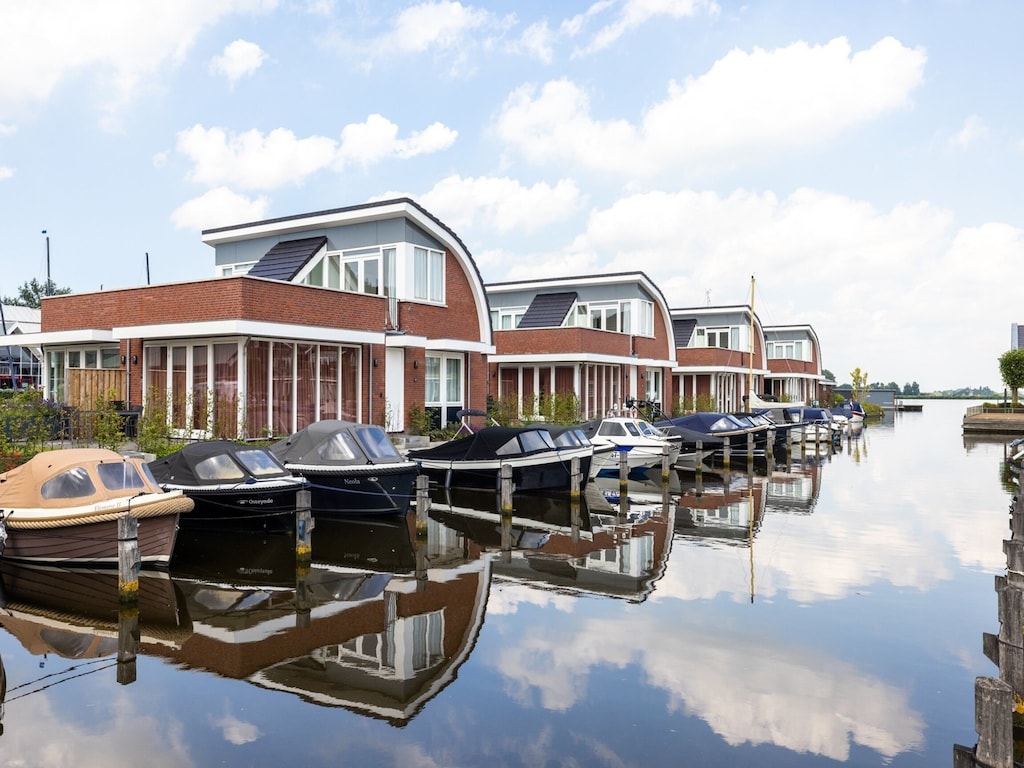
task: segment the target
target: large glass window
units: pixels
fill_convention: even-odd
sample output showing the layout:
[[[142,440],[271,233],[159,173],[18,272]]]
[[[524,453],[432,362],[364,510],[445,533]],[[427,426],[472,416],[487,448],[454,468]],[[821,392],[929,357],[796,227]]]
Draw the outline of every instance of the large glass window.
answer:
[[[424,379],[425,389],[425,406],[429,409],[433,409],[437,416],[436,423],[442,427],[456,420],[455,412],[463,407],[463,370],[464,360],[461,354],[428,354],[426,356],[426,370]]]
[[[436,302],[442,302],[444,298],[443,286],[444,282],[444,254],[439,251],[416,247],[414,251],[414,298]]]

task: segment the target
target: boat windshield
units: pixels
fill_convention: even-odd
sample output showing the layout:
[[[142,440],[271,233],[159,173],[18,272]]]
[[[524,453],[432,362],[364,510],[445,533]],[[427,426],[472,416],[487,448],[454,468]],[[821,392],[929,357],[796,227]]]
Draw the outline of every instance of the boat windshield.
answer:
[[[357,447],[354,443],[352,438],[347,432],[337,432],[318,447],[317,452],[320,458],[326,461],[351,461],[355,459],[357,455]]]
[[[642,433],[646,436],[654,438],[663,438],[665,434],[644,420],[638,420],[636,423]]]
[[[97,491],[87,470],[83,467],[73,467],[59,474],[43,483],[40,490],[41,496],[45,499],[66,499],[92,496]]]
[[[624,425],[626,430],[634,437],[639,437],[643,434],[636,424],[632,422],[626,422]]]
[[[365,426],[356,431],[359,442],[371,459],[380,459],[384,458],[393,459],[401,457],[385,431],[377,426]]]
[[[524,451],[529,452],[554,449],[556,447],[550,434],[545,430],[530,430],[532,431],[523,432],[520,437]]]
[[[227,454],[218,454],[207,458],[197,463],[194,470],[197,477],[205,481],[217,481],[242,480],[246,476],[239,466]]]
[[[112,491],[117,491],[129,489],[140,489],[145,487],[145,483],[134,465],[127,461],[98,464],[97,471],[101,482],[106,489]]]
[[[238,459],[254,477],[262,477],[288,474],[287,470],[266,450],[256,449],[249,449],[236,452]]]
[[[580,436],[576,430],[566,430],[557,435],[553,435],[553,440],[556,447],[581,447],[585,445]]]

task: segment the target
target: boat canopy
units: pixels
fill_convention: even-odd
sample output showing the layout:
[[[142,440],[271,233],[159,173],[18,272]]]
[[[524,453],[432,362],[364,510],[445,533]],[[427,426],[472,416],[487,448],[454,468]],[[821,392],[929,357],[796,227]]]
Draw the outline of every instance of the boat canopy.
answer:
[[[270,451],[285,465],[293,464],[330,466],[402,463],[406,461],[396,449],[385,431],[380,426],[340,420],[322,420],[312,424],[271,446]]]
[[[148,467],[159,483],[189,486],[288,477],[293,476],[266,448],[241,444],[226,440],[211,440],[184,445],[179,451],[149,463]]]
[[[140,458],[126,457],[108,449],[77,448],[41,452],[27,462],[0,475],[0,510],[32,508],[65,508],[71,500],[76,507],[109,499],[137,496],[141,493],[162,493]]]
[[[490,426],[466,437],[450,441],[431,448],[409,451],[408,456],[413,459],[426,459],[447,461],[464,460],[483,460],[536,454],[542,452],[558,450],[547,428]]]

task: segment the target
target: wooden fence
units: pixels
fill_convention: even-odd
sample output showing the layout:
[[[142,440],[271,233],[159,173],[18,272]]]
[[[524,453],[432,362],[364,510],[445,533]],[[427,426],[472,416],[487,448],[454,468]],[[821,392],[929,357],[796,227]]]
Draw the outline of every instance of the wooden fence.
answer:
[[[97,404],[112,400],[125,402],[127,395],[127,378],[126,371],[118,369],[102,369],[98,370],[82,369],[68,369],[66,399],[68,404],[81,410],[91,410],[96,408]]]

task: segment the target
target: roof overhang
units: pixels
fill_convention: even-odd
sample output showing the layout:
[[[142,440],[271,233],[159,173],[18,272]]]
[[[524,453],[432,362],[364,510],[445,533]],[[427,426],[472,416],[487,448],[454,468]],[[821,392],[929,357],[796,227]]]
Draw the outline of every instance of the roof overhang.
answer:
[[[527,354],[490,355],[488,363],[529,365],[534,364],[571,364],[588,363],[670,368],[674,366],[674,361],[661,359],[582,352],[574,353]]]
[[[115,336],[110,329],[75,329],[73,330],[43,332],[19,335],[16,342],[17,346],[49,346],[57,344],[76,344],[99,343],[116,341],[120,338]]]

